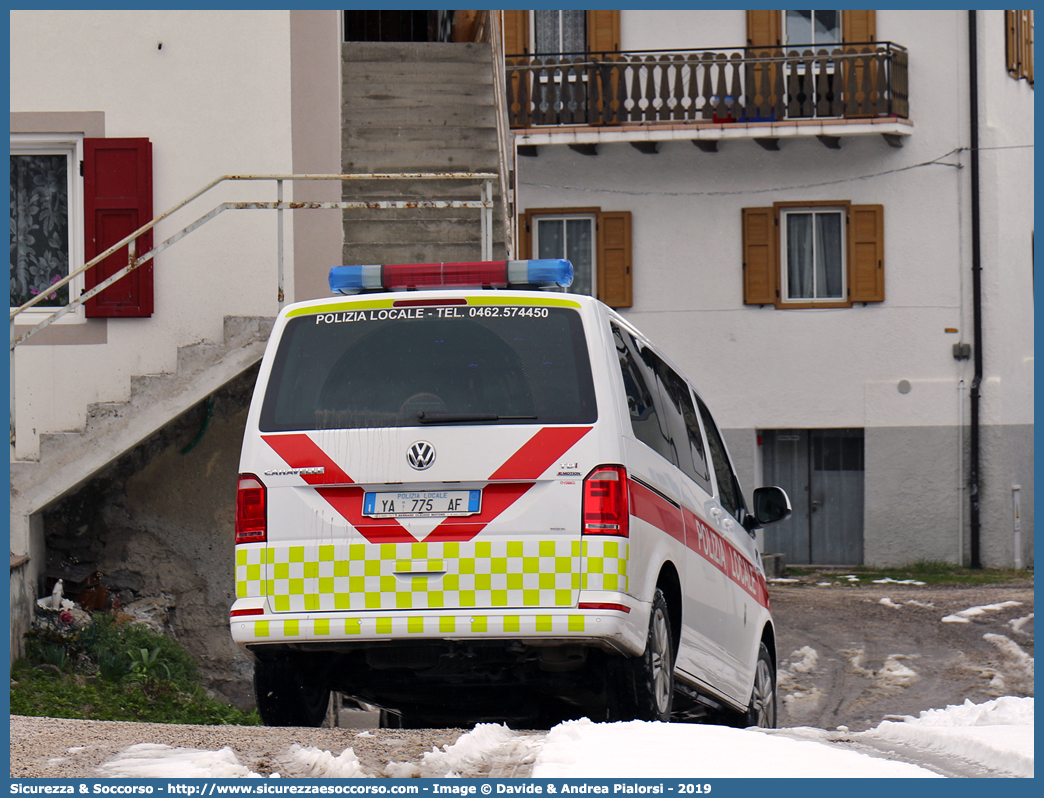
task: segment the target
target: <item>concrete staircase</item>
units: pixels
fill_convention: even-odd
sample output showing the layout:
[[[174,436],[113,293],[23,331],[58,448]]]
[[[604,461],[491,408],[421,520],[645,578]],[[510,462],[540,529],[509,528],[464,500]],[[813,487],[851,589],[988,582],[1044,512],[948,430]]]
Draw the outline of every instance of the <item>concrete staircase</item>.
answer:
[[[257,362],[262,356],[274,319],[267,318],[225,317],[223,341],[215,342],[205,341],[178,348],[177,369],[171,373],[133,377],[129,402],[99,403],[88,406],[85,428],[81,431],[41,434],[39,460],[11,462],[11,519],[27,518],[83,483],[105,466]]]
[[[491,49],[489,43],[350,43],[342,44],[343,109],[342,128],[342,169],[345,174],[404,172],[497,172],[498,158]],[[407,209],[345,211],[344,264],[359,264],[478,260],[481,256],[479,211],[472,209]],[[375,182],[344,183],[344,200],[431,199],[479,199],[479,184],[457,181]],[[493,237],[495,259],[506,258],[499,191],[497,187]]]

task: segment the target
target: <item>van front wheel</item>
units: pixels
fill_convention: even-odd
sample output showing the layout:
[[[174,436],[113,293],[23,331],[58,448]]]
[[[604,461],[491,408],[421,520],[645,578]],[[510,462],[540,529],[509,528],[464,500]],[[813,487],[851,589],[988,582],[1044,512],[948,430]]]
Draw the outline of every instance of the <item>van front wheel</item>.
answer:
[[[319,727],[325,720],[329,706],[330,690],[315,684],[296,662],[284,660],[256,662],[254,668],[254,685],[255,697],[261,719],[266,726],[281,727]]]
[[[663,593],[657,588],[653,601],[646,646],[643,654],[638,657],[619,661],[609,713],[612,720],[645,720],[669,722],[671,713],[674,686],[673,673],[675,644],[672,638],[668,608]]]

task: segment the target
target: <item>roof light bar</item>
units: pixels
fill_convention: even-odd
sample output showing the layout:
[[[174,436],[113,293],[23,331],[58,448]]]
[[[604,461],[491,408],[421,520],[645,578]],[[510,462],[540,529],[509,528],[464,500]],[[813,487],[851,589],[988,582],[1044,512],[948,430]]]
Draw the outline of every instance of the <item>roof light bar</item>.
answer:
[[[376,265],[346,265],[331,268],[329,278],[330,290],[336,294],[354,294],[366,290],[398,290],[477,287],[505,288],[511,286],[552,286],[569,287],[573,278],[573,268],[570,261],[563,259],[522,260],[477,262]]]

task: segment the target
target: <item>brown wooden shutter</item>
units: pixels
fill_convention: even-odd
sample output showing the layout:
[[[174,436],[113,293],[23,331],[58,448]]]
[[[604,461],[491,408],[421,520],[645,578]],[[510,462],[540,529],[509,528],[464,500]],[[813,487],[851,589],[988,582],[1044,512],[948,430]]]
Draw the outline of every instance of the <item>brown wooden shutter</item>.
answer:
[[[1034,49],[1033,10],[1018,11],[1020,15],[1019,25],[1020,57],[1020,73],[1022,77],[1026,78],[1032,87],[1034,80]]]
[[[503,25],[504,49],[506,56],[529,53],[529,10],[503,10]]]
[[[85,138],[84,143],[84,203],[85,261],[91,260],[153,219],[152,174],[152,146],[148,138],[97,139]],[[153,312],[153,268],[154,260],[150,260],[85,303],[86,317],[150,317]],[[88,291],[128,265],[128,247],[124,246],[85,273],[85,286]],[[152,249],[153,236],[151,229],[136,240],[135,249],[139,257]]]
[[[620,20],[620,10],[587,10],[587,36],[589,52],[619,52],[621,47]]]
[[[1019,67],[1018,48],[1019,44],[1018,31],[1018,11],[1012,10],[1005,10],[1005,26],[1006,56],[1007,70],[1010,75],[1017,79],[1019,76]]]
[[[773,207],[766,208],[746,208],[742,209],[743,261],[743,282],[744,304],[776,304],[778,299],[778,279],[779,271],[778,242],[779,234],[776,225],[776,215]]]
[[[518,221],[518,251],[517,258],[521,260],[532,258],[532,220],[531,213],[519,214]]]
[[[745,115],[749,120],[770,121],[783,113],[781,72],[775,63],[762,64],[753,61],[746,68],[746,96],[744,100]],[[747,53],[754,58],[776,57],[782,54],[779,49],[782,41],[782,12],[778,10],[748,10],[746,14],[747,22],[747,44],[749,48],[756,48]]]
[[[857,43],[876,42],[876,10],[842,10],[842,33],[843,41],[847,43]]]
[[[598,249],[597,254],[597,298],[612,308],[624,308],[632,306],[632,251],[631,230],[632,214],[628,211],[600,213],[597,218],[598,229],[597,234]]]
[[[853,302],[880,302],[885,300],[883,259],[883,205],[852,205],[849,210],[848,251],[849,299]]]
[[[780,10],[750,10],[746,11],[747,19],[747,46],[756,48],[765,47],[777,47],[781,45],[782,31],[782,18]]]

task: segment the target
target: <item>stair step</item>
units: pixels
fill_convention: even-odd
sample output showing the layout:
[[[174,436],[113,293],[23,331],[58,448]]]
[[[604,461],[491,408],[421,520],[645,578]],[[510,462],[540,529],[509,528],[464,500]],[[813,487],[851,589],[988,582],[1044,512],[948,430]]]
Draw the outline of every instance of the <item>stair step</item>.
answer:
[[[487,43],[465,43],[347,42],[342,45],[342,59],[347,64],[352,64],[372,62],[377,63],[418,63],[425,66],[442,63],[458,63],[491,64],[491,46]]]
[[[109,463],[186,411],[259,360],[263,352],[274,319],[227,317],[223,323],[223,342],[200,342],[179,348],[176,372],[131,376],[131,396],[128,401],[91,403],[86,409],[85,427],[81,430],[40,434],[40,460],[31,462],[19,461],[11,464],[11,487],[12,509],[25,514],[35,512],[83,482]]]

